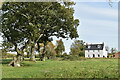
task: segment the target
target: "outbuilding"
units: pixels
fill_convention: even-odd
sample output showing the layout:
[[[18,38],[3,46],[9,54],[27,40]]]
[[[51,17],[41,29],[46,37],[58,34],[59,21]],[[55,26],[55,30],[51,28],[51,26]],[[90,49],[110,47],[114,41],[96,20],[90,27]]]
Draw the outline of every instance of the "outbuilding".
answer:
[[[114,58],[120,58],[120,52],[114,54]]]

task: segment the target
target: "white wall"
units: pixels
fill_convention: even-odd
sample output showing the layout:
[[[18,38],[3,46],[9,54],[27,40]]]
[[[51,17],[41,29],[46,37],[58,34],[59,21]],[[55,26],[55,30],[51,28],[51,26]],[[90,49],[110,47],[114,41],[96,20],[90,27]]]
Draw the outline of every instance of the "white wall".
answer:
[[[108,50],[107,52],[104,45],[103,52],[103,54],[106,58],[108,55]]]
[[[85,57],[87,58],[89,54],[90,59],[91,58],[93,57],[93,54],[96,56],[94,57],[98,57],[99,54],[99,57],[103,57],[103,50],[98,50],[100,51],[96,50],[95,49],[94,52],[93,51],[93,50],[89,50],[89,53],[88,50],[85,50]]]

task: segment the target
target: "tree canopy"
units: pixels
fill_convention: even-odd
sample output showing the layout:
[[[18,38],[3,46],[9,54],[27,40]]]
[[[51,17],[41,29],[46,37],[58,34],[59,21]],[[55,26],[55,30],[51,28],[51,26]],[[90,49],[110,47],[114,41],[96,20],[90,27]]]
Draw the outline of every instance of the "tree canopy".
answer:
[[[73,55],[84,56],[85,52],[85,48],[83,40],[75,40],[74,43],[72,43],[70,50],[70,54]]]
[[[65,51],[65,47],[63,42],[61,38],[60,40],[56,40],[56,49],[55,49],[58,56],[61,55],[63,55],[61,54]]]
[[[59,38],[59,37],[66,38],[70,38],[72,39],[78,37],[77,28],[77,27],[79,24],[79,20],[74,18],[73,13],[74,15],[74,10],[72,6],[76,4],[73,2],[66,2],[60,1],[62,2],[43,2],[45,3],[39,2],[18,2],[4,2],[2,6],[2,18],[1,20],[2,26],[1,30],[2,29],[1,33],[3,34],[2,36],[5,42],[8,42],[14,45],[15,49],[18,53],[19,54],[21,54],[28,44],[31,48],[31,54],[35,53],[34,52],[36,43],[44,43],[45,46],[47,42],[48,41],[52,41],[52,40],[51,36],[55,36]],[[22,52],[20,52],[21,50]],[[35,55],[31,55],[33,56]]]

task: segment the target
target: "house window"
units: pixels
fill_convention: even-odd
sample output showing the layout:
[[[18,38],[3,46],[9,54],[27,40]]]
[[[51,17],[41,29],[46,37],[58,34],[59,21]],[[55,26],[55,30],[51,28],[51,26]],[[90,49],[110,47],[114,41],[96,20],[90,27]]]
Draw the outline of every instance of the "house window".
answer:
[[[95,57],[95,54],[93,54],[93,57]]]
[[[92,51],[95,52],[95,50]]]
[[[88,49],[89,48],[92,46],[88,45]]]
[[[112,56],[115,57],[115,55]]]
[[[89,54],[88,57],[90,57]]]
[[[89,53],[89,50],[88,51]]]
[[[101,48],[101,45],[96,46],[99,48]]]
[[[100,50],[97,51],[100,52]]]

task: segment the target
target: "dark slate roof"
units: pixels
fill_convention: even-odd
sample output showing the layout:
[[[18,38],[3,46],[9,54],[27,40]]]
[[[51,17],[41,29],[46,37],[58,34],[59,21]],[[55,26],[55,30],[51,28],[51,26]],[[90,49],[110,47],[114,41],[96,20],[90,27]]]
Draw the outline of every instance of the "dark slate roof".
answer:
[[[86,44],[85,46],[85,50],[103,50],[104,44],[105,43],[101,44]]]

